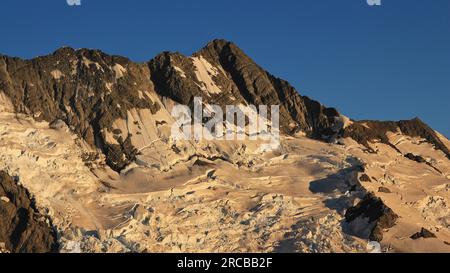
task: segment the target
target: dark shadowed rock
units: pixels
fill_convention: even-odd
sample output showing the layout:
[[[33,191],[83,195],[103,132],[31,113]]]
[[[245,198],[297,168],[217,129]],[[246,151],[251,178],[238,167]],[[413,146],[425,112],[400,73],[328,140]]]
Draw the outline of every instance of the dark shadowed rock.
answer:
[[[385,193],[391,193],[390,189],[386,187],[379,187],[378,192]]]
[[[18,185],[9,175],[4,172],[0,172],[0,243],[3,243],[7,251],[15,253],[39,253],[56,252],[58,248],[56,232],[47,221],[48,219],[39,213],[36,208],[33,201],[28,193],[23,187]]]
[[[404,156],[407,158],[416,162],[421,163],[426,163],[426,161],[422,156],[411,154],[413,153],[408,153]]]
[[[362,174],[359,179],[361,182],[371,182],[371,181],[370,177],[366,174]]]
[[[347,223],[351,232],[358,236],[365,237],[367,236],[369,240],[381,242],[383,238],[383,231],[394,226],[399,216],[393,212],[390,208],[385,205],[381,199],[376,197],[373,193],[368,193],[362,201],[355,206],[348,209],[345,214],[345,220]]]
[[[420,238],[425,238],[423,239],[432,238],[436,238],[435,234],[434,234],[430,231],[424,228],[422,228],[421,231],[414,234],[410,237],[411,239],[416,240]]]

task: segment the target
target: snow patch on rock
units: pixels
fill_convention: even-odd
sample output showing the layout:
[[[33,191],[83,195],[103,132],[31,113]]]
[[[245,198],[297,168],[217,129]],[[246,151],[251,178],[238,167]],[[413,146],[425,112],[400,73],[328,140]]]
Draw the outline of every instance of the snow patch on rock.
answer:
[[[64,74],[59,70],[52,70],[50,74],[52,75],[53,79],[58,80],[64,76]]]
[[[196,69],[195,72],[198,81],[201,82],[200,88],[204,91],[210,94],[218,94],[222,92],[221,88],[214,83],[213,77],[218,76],[220,70],[212,65],[204,58],[200,55],[199,57],[190,57]]]
[[[121,78],[124,77],[124,76],[127,71],[128,70],[121,65],[117,63],[118,64],[115,64],[112,68],[115,73],[116,77],[116,80]]]
[[[182,78],[186,78],[186,75],[184,71],[180,68],[176,66],[173,66],[173,67],[175,70],[176,71],[179,73]]]
[[[84,65],[88,68],[93,64],[95,65],[96,69],[101,70],[102,70],[102,68],[100,64],[96,62],[94,62],[84,56],[83,55],[82,60]]]

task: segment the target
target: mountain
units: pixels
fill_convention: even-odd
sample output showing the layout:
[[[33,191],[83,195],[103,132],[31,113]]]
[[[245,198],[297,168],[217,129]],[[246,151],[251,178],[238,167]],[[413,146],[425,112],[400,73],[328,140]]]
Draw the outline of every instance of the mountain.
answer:
[[[157,56],[147,64],[136,64],[123,57],[109,56],[97,50],[75,50],[63,47],[52,55],[25,61],[15,58],[1,57],[0,70],[2,82],[0,87],[10,99],[16,111],[32,115],[37,119],[51,122],[62,119],[77,134],[89,144],[99,148],[106,156],[108,165],[118,172],[135,159],[135,152],[126,133],[114,144],[108,143],[104,131],[113,130],[112,124],[115,119],[126,118],[128,109],[148,109],[154,114],[162,106],[142,92],[150,92],[153,96],[164,97],[185,105],[192,104],[194,96],[206,96],[205,102],[212,104],[227,105],[233,104],[272,105],[280,105],[281,131],[290,133],[301,130],[313,136],[332,133],[331,129],[339,113],[334,109],[324,107],[317,102],[305,97],[300,96],[296,90],[286,82],[271,75],[256,64],[237,47],[232,43],[217,39],[189,58],[177,53],[163,53]]]
[[[165,51],[146,63],[136,63],[120,56],[111,56],[98,50],[62,48],[50,55],[27,60],[0,55],[0,170],[17,179],[37,199],[35,211],[48,217],[58,234],[59,251],[92,252],[163,251],[213,251],[364,252],[368,240],[378,241],[396,251],[448,251],[450,239],[449,222],[450,141],[418,119],[394,122],[350,120],[336,110],[302,95],[287,82],[272,75],[259,66],[231,41],[215,40],[191,56]],[[217,105],[224,110],[228,104],[247,109],[251,105],[278,105],[281,137],[280,145],[271,146],[261,140],[201,141],[172,139],[171,128],[177,122],[171,113],[177,104],[187,105],[193,111],[195,97],[201,97],[204,104]],[[6,243],[7,251],[54,251],[52,247],[19,249]],[[408,238],[423,228],[434,234],[434,238]],[[10,228],[0,232],[0,240],[14,237]],[[48,229],[45,242],[53,238]]]

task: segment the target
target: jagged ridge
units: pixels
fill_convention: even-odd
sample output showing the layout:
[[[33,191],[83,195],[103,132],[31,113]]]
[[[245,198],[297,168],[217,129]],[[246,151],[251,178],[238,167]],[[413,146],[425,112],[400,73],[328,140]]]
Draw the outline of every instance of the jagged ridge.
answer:
[[[343,130],[342,137],[350,137],[365,146],[370,150],[369,142],[378,141],[396,148],[389,140],[387,135],[388,131],[393,133],[399,131],[406,136],[423,138],[435,146],[435,148],[442,151],[450,160],[450,151],[446,145],[440,140],[435,131],[418,118],[415,118],[411,120],[402,120],[397,122],[389,121],[361,121],[355,122]]]
[[[111,127],[115,119],[127,119],[127,112],[132,109],[150,109],[153,115],[163,106],[146,94],[151,93],[160,98],[168,98],[178,103],[192,105],[194,96],[201,96],[206,103],[222,105],[280,105],[280,128],[282,133],[293,134],[301,131],[316,139],[332,139],[339,136],[351,137],[360,143],[367,146],[369,141],[380,140],[387,143],[386,132],[395,131],[398,127],[406,135],[423,137],[442,151],[449,157],[450,153],[447,147],[438,138],[433,130],[419,120],[392,122],[368,122],[369,128],[363,126],[361,122],[355,122],[344,130],[342,116],[333,108],[328,108],[309,98],[301,95],[287,82],[272,75],[259,66],[233,43],[223,40],[214,40],[190,57],[177,53],[164,52],[158,55],[147,63],[135,63],[123,57],[108,55],[98,50],[62,48],[51,55],[29,60],[0,56],[0,91],[10,99],[16,111],[34,116],[38,120],[44,120],[51,122],[62,120],[78,135],[93,147],[97,147],[105,154],[107,164],[116,171],[122,171],[129,163],[134,161],[138,152],[132,143],[130,134],[117,136],[114,143],[108,142],[107,133],[118,129]]]

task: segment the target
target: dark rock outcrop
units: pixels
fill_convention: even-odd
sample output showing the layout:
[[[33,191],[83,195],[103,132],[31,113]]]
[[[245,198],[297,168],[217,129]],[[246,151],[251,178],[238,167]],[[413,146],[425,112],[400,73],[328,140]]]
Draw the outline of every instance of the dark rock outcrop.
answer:
[[[194,97],[203,97],[203,92],[200,87],[200,83],[195,74],[195,67],[191,59],[179,53],[163,52],[151,60],[148,64],[151,74],[151,79],[157,91],[161,96],[170,98],[178,103],[186,105],[192,105]],[[184,74],[180,73],[177,68],[182,70]],[[232,94],[226,93],[226,98]]]
[[[34,203],[26,189],[18,185],[9,175],[4,172],[0,172],[0,243],[3,243],[7,251],[14,253],[40,253],[57,252],[58,248],[56,232],[49,223],[49,219],[40,214],[37,210]]]
[[[432,238],[436,238],[435,234],[428,230],[424,228],[422,228],[421,231],[414,234],[410,237],[411,239],[416,240],[420,238],[425,238],[423,239]]]
[[[385,193],[391,193],[391,190],[389,188],[385,187],[379,187],[378,192]]]
[[[355,206],[348,209],[345,214],[345,220],[349,226],[356,225],[358,227],[350,227],[350,229],[358,229],[358,231],[353,233],[358,236],[362,234],[358,234],[361,230],[365,230],[363,237],[367,235],[369,240],[381,242],[383,238],[383,231],[394,226],[399,216],[393,212],[390,208],[385,205],[381,199],[376,197],[373,193],[370,193],[365,196],[363,200]],[[363,227],[359,226],[363,224]]]
[[[344,137],[349,137],[368,148],[371,152],[375,152],[369,146],[370,142],[378,141],[390,146],[399,152],[400,152],[389,140],[387,134],[389,132],[397,132],[399,131],[404,135],[412,137],[419,137],[424,139],[433,145],[436,149],[441,150],[450,160],[450,151],[444,144],[437,135],[435,131],[418,118],[410,120],[404,120],[396,122],[392,121],[356,121],[348,127],[343,130],[342,135]]]
[[[371,178],[366,174],[362,174],[359,179],[361,182],[371,182]]]
[[[422,156],[411,154],[413,153],[408,153],[404,156],[407,158],[418,163],[426,163],[426,161]]]

